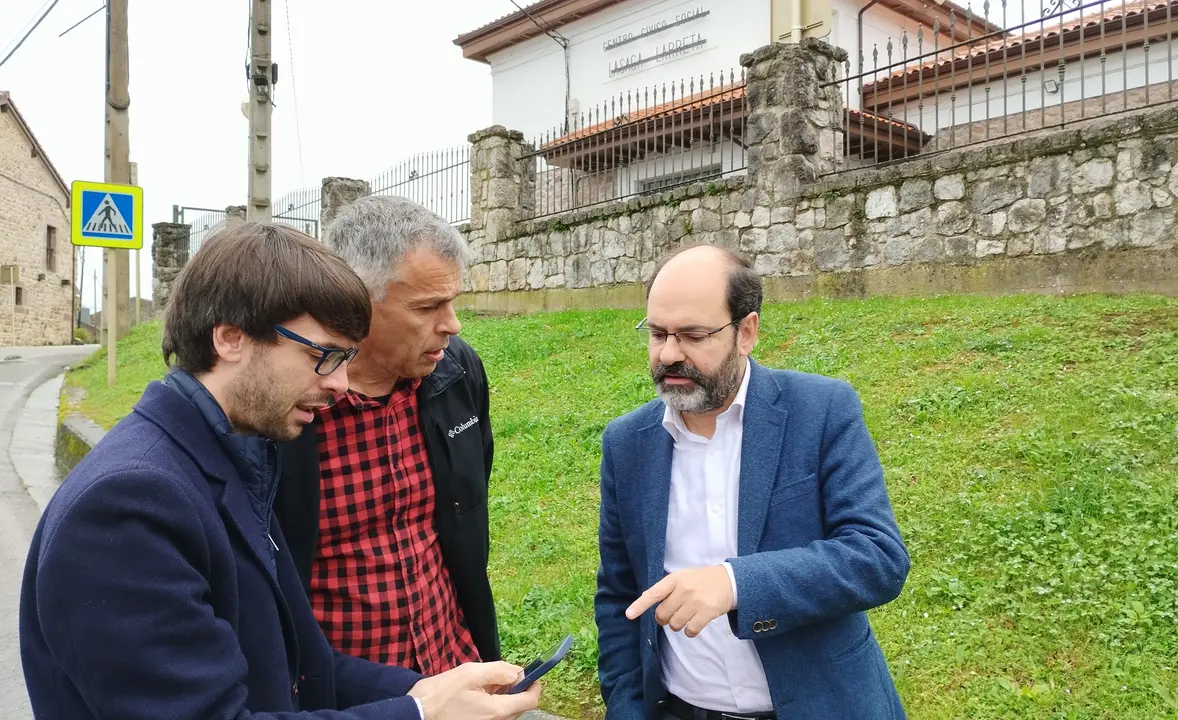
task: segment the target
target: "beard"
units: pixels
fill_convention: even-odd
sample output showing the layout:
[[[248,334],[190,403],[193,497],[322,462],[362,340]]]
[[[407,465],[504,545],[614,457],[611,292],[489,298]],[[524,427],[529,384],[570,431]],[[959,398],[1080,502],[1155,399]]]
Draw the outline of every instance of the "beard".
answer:
[[[256,434],[282,443],[296,439],[302,433],[302,424],[294,419],[293,412],[297,406],[311,407],[331,404],[333,397],[323,394],[301,395],[286,388],[266,361],[265,351],[255,355],[226,391],[230,405],[234,410],[230,420],[235,431],[242,434]]]
[[[681,413],[702,413],[714,411],[724,406],[740,384],[741,357],[735,340],[730,351],[714,374],[706,375],[683,360],[670,365],[656,364],[651,370],[657,393],[666,405]],[[695,384],[684,386],[666,384],[665,379],[669,374],[690,379]]]

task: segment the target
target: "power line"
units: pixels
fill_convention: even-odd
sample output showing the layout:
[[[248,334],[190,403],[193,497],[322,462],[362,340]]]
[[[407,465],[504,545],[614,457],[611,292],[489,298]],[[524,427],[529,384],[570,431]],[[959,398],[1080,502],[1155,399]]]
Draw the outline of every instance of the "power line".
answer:
[[[522,12],[539,28],[552,39],[562,45],[562,47],[566,47],[569,41],[562,35],[553,28],[545,20],[543,24],[524,7],[520,6],[515,0],[511,0],[512,4]]]
[[[549,37],[562,47],[564,59],[565,79],[566,84],[565,91],[565,118],[563,123],[566,133],[570,124],[571,98],[570,41],[544,20],[543,24],[524,7],[520,6],[515,0],[511,0],[512,4],[522,12],[539,28]],[[799,3],[802,0],[794,0]]]
[[[79,26],[102,11],[106,8],[105,4],[94,11],[89,15],[66,30],[59,34],[59,38],[63,37],[71,31]]]
[[[36,17],[45,11],[52,1],[53,0],[45,0],[41,7],[36,10],[34,17],[29,19],[14,35],[3,47],[3,52],[7,52],[13,45],[19,35],[29,30]]]
[[[247,39],[246,44],[247,52],[245,60],[247,95],[253,86],[251,81],[252,53],[253,23],[253,9],[252,2],[247,20]]]
[[[289,0],[284,0],[285,17],[288,40],[288,49],[290,64],[290,79],[295,116],[296,134],[300,171],[300,184],[305,183],[305,172],[303,162],[303,151],[301,137],[301,126],[297,93],[297,87],[293,54],[293,42],[291,28],[289,6]]]
[[[17,43],[15,47],[0,61],[0,68],[8,61],[52,11],[60,0],[52,0],[51,4],[44,11],[31,27]]]

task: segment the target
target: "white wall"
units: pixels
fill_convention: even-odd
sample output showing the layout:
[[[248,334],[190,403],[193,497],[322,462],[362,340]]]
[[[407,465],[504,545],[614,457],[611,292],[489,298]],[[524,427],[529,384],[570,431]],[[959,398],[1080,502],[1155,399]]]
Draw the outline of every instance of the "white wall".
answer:
[[[568,71],[573,108],[585,113],[598,104],[632,92],[693,79],[710,81],[709,74],[734,71],[739,79],[739,56],[770,43],[770,0],[630,0],[556,29],[570,41]],[[552,39],[542,35],[489,56],[493,80],[493,122],[523,132],[530,141],[559,127],[564,122],[565,90],[564,50]],[[671,43],[700,42],[697,46],[678,54],[657,58]],[[669,27],[639,36],[664,22]],[[692,18],[675,26],[676,19],[686,15]],[[632,35],[631,42],[615,43]],[[617,71],[629,61],[629,69]]]
[[[1052,64],[1050,51],[1046,54],[1047,72],[1027,72],[1025,87],[1021,75],[991,82],[988,94],[984,84],[956,91],[956,100],[951,100],[952,93],[942,93],[934,104],[933,98],[925,98],[923,112],[916,101],[893,107],[893,117],[918,124],[925,133],[933,136],[939,130],[1038,109],[1108,95],[1107,102],[1110,110],[1120,108],[1120,92],[1124,89],[1145,87],[1147,78],[1145,52],[1140,46],[1125,53],[1110,53],[1103,68],[1099,58],[1088,58],[1081,63],[1077,61],[1066,64],[1064,82],[1055,93],[1046,92],[1046,80],[1059,80],[1058,68]],[[1178,57],[1171,58],[1169,44],[1164,41],[1151,45],[1147,81],[1152,85],[1178,79]],[[986,71],[983,63],[975,66],[975,76]],[[1011,119],[1011,131],[1017,130],[1017,120]],[[956,77],[966,77],[968,72],[957,72]],[[1161,101],[1163,97],[1150,97],[1153,102]]]

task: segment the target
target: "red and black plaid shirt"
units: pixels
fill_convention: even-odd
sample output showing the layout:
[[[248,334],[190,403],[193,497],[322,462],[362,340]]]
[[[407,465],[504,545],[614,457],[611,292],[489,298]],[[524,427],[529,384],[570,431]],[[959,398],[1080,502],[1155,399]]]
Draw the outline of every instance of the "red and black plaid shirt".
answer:
[[[386,402],[350,391],[333,406],[320,411],[319,446],[321,481],[320,537],[309,590],[312,606],[330,644],[340,652],[384,664],[393,664],[430,675],[479,659],[441,555],[435,524],[435,487],[419,424],[416,381],[400,381]]]

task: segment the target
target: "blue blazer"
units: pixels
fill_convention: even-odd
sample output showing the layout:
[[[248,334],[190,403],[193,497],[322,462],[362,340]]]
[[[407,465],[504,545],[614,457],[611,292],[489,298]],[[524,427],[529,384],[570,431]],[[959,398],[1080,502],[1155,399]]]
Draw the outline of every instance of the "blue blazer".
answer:
[[[737,587],[738,607],[727,618],[736,637],[753,641],[763,664],[775,710],[783,720],[895,720],[906,717],[885,660],[864,611],[896,599],[906,579],[910,562],[894,519],[876,450],[863,420],[859,398],[846,382],[814,375],[767,369],[753,362],[744,413],[738,516],[738,557],[731,559]],[[651,610],[633,622],[623,612],[641,593],[663,577],[673,440],[662,425],[665,405],[657,399],[611,422],[604,431],[601,468],[600,557],[595,608],[600,650],[599,673],[607,720],[655,718],[666,696],[660,658],[662,631]]]
[[[124,720],[281,720],[300,710],[321,711],[298,717],[340,720],[419,720],[416,702],[406,694],[420,675],[342,655],[331,649],[317,623],[283,539],[271,515],[269,535],[251,504],[250,492],[200,409],[173,390],[153,381],[136,407],[76,467],[51,500],[35,532],[24,576],[20,609],[20,643],[27,687],[37,720],[120,718]]]

